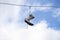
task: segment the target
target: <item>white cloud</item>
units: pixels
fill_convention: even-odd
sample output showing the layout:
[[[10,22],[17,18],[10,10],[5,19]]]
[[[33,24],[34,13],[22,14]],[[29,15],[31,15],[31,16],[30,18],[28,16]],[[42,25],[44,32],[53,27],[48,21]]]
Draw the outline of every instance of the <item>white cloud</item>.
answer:
[[[59,17],[60,15],[60,8],[57,8],[57,9],[53,11],[53,17]]]
[[[53,10],[52,16],[55,18],[57,18],[58,21],[60,21],[60,8],[56,8],[56,10]]]
[[[0,35],[0,40],[6,40],[4,39],[9,40],[60,40],[60,31],[51,29],[52,28],[48,28],[48,25],[46,21],[44,20],[41,21],[41,22],[34,26],[29,26],[28,24],[28,29],[18,27],[17,25],[13,23],[6,26],[7,25],[0,26],[0,33],[1,37]]]
[[[37,24],[38,25],[31,27],[33,26],[27,26],[29,27],[28,31],[29,29],[29,36],[30,34],[29,39],[32,40],[60,40],[60,31],[57,31],[50,28],[47,28],[48,26],[46,22],[47,21],[43,21]]]
[[[19,4],[24,4],[25,2],[25,0],[0,0],[0,3],[8,3]]]
[[[46,21],[44,21],[46,20],[42,21],[36,25],[32,27],[33,26],[28,26],[28,29],[20,28],[20,27],[16,25],[16,21],[18,18],[17,17],[19,16],[17,16],[19,13],[20,8],[17,6],[10,6],[4,5],[0,5],[0,16],[1,14],[0,19],[1,19],[0,22],[0,40],[60,40],[60,32],[52,29],[47,28],[48,26]],[[9,0],[2,0],[4,1],[1,0],[0,2],[6,2],[20,4],[21,2],[24,3],[20,0],[15,0],[17,1]],[[12,18],[13,19],[13,23],[9,24],[5,21],[8,21],[6,19],[8,16]],[[45,8],[42,9],[45,10]],[[7,23],[7,24],[6,25],[6,23]],[[21,25],[20,24],[20,26],[21,26]]]
[[[12,24],[5,26],[5,25],[0,27],[0,40],[23,40],[24,35],[25,34],[25,37],[26,35],[25,32],[26,34],[27,33],[26,29],[22,29],[18,27],[14,24]]]
[[[18,6],[14,6],[10,5],[0,4],[0,20],[1,18],[0,22],[1,26],[3,24],[8,25],[10,23],[7,21],[11,21],[10,20],[14,23],[18,23],[16,22],[22,17],[18,15],[22,14],[23,15],[22,13],[18,13],[20,12],[22,7]],[[9,3],[18,4],[16,5],[20,4],[24,4],[26,2],[22,0],[1,0],[0,3]]]
[[[19,14],[19,9],[21,9],[17,6],[13,6],[5,5],[0,5],[0,17],[1,21],[0,19],[0,24],[4,24],[8,23],[8,19],[10,18],[14,23],[16,21],[18,17],[17,17]]]
[[[21,9],[21,7],[19,6],[14,6],[8,5],[0,4],[0,40],[17,40],[21,39],[22,40],[22,38],[21,38],[23,33],[25,33],[24,30],[25,29],[20,29],[19,31],[19,27],[20,28],[22,24],[21,22],[20,27],[18,25],[17,27],[17,22],[19,18],[18,15],[20,15],[19,12]],[[9,3],[18,4],[22,4],[23,3],[22,0],[0,0],[0,3]],[[12,21],[12,23],[9,23],[8,21],[9,17]]]

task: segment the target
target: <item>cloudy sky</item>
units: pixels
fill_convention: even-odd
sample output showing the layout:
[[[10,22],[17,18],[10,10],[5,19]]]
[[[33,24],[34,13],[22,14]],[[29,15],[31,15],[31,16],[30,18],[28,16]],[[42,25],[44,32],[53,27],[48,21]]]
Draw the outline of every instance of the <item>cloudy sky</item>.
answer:
[[[0,40],[60,40],[60,0],[0,0]],[[45,6],[43,7],[31,7],[31,13],[35,18],[32,20],[31,21],[34,25],[35,26],[30,26],[24,22],[25,18],[27,18],[29,15],[29,7],[23,6],[19,6],[11,5],[3,4],[1,3],[6,3],[20,5],[25,5],[38,6]]]

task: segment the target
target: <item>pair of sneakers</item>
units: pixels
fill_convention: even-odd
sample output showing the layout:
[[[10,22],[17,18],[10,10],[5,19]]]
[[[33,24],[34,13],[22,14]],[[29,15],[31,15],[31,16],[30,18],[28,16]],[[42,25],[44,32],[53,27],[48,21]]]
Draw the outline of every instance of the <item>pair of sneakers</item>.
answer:
[[[28,25],[33,26],[34,24],[30,22],[30,20],[35,18],[31,13],[28,18],[25,19],[25,21]]]

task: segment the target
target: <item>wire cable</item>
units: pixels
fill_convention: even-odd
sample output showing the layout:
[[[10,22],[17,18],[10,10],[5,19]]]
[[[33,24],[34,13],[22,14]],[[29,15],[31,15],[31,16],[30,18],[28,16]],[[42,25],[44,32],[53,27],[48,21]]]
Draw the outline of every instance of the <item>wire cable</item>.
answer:
[[[0,3],[0,4],[7,5],[18,6],[30,7],[60,7],[60,6],[37,6],[25,5],[14,4],[10,3]]]
[[[29,6],[29,14],[31,14],[31,6]]]
[[[6,5],[17,6],[29,7],[29,16],[31,13],[31,7],[50,7],[59,8],[60,6],[45,6],[47,5],[42,6],[38,6],[26,5],[15,4],[11,3],[0,3],[1,4]],[[28,24],[27,27],[28,29]]]

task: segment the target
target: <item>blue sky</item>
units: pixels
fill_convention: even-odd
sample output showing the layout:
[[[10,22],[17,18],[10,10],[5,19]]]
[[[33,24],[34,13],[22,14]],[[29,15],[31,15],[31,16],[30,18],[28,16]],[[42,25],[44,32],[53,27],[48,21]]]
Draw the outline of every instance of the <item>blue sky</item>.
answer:
[[[41,20],[46,20],[48,24],[48,27],[58,30],[60,29],[60,21],[58,21],[60,18],[59,17],[60,17],[60,13],[57,13],[57,11],[59,11],[60,8],[60,0],[26,0],[26,5],[35,5],[35,6],[38,5],[38,6],[42,6],[43,5],[43,6],[46,6],[47,5],[47,6],[58,6],[58,7],[51,7],[51,8],[50,7],[46,7],[47,9],[45,10],[43,9],[43,10],[39,10],[37,8],[39,8],[39,7],[35,7],[35,10],[34,9],[31,9],[31,10],[34,10],[33,12],[31,12],[35,16],[35,19],[33,19],[33,21],[32,21],[35,24],[39,23]],[[58,17],[53,17],[53,15],[55,15],[55,14],[57,15],[57,14],[59,14],[59,16]],[[42,8],[44,8],[44,7],[42,7]],[[50,8],[49,10],[48,8]],[[56,14],[55,11],[56,11]],[[41,9],[41,7],[40,8]],[[56,10],[58,10],[56,11]]]
[[[35,18],[32,20],[30,21],[35,24],[33,25],[35,26],[30,26],[24,22],[25,18],[27,18],[29,15],[29,7],[28,7],[14,6],[2,4],[0,4],[0,40],[60,40],[60,0],[0,0],[0,3],[9,3],[21,5],[23,4],[24,5],[40,6],[59,6],[57,7],[31,7],[31,13]]]

